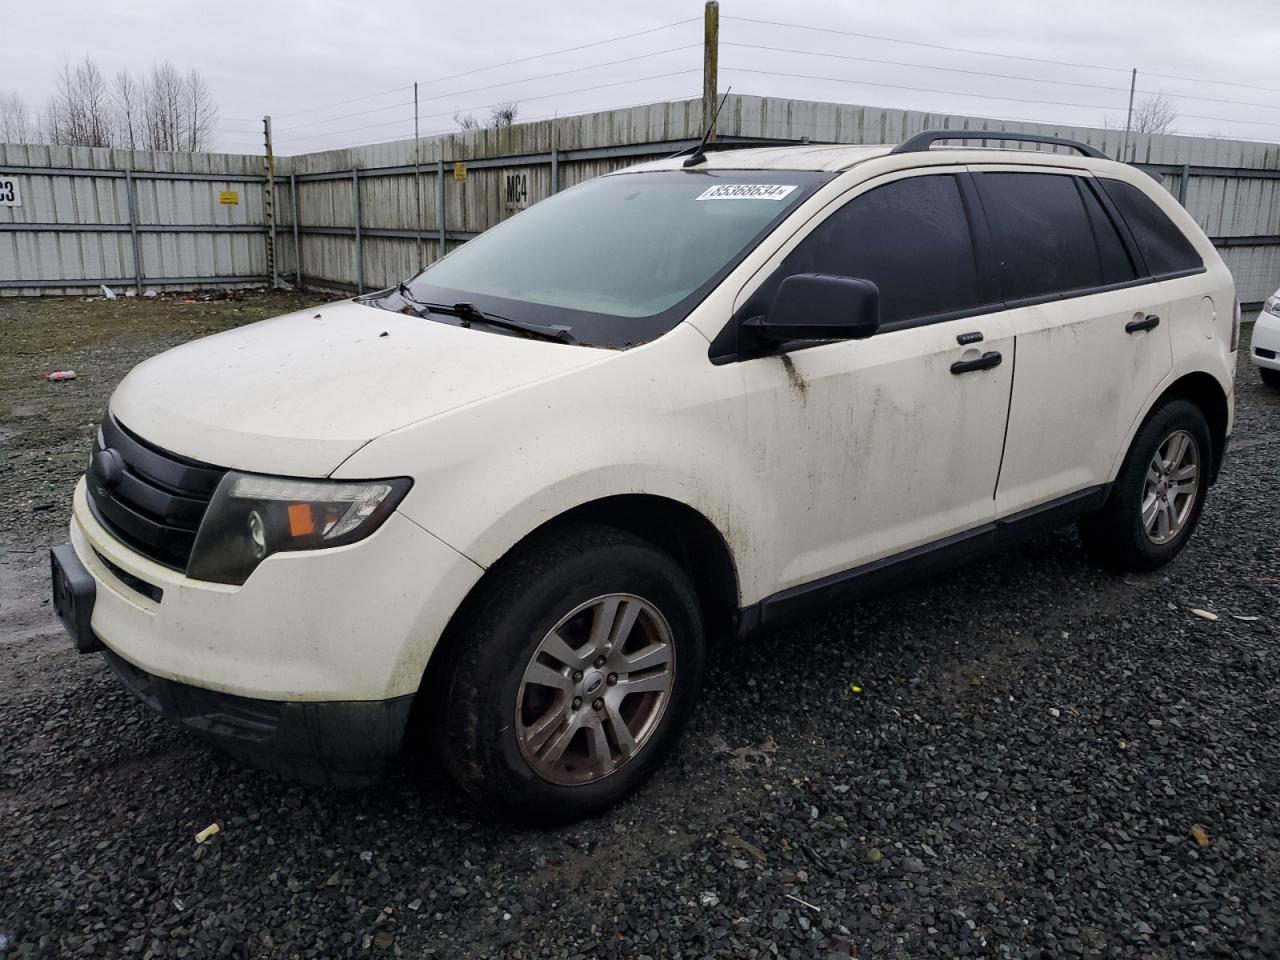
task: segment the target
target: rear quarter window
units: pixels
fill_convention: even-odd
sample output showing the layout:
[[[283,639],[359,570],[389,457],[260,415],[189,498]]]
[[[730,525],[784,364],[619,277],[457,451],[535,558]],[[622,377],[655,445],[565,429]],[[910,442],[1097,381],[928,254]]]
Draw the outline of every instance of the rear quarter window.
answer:
[[[1099,178],[1098,182],[1112,201],[1131,232],[1146,263],[1147,270],[1154,276],[1199,270],[1205,267],[1202,258],[1188,239],[1163,211],[1141,189],[1122,181]]]

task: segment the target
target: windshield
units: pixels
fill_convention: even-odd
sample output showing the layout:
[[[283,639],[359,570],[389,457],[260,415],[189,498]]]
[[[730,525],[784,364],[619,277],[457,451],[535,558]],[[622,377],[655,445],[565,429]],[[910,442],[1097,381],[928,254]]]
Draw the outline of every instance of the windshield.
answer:
[[[752,247],[791,209],[831,176],[809,172],[680,170],[604,176],[558,194],[473,239],[417,276],[408,286],[415,299],[438,303],[472,302],[482,309],[520,321],[569,326],[577,342],[622,347],[653,339],[675,326]]]

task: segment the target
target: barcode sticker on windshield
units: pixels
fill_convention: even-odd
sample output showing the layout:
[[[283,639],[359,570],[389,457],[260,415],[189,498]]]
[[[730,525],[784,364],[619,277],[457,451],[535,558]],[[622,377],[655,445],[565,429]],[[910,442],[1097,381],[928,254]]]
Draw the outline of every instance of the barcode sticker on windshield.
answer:
[[[723,184],[708,188],[695,199],[699,201],[708,200],[782,200],[798,187],[794,185],[771,184]]]

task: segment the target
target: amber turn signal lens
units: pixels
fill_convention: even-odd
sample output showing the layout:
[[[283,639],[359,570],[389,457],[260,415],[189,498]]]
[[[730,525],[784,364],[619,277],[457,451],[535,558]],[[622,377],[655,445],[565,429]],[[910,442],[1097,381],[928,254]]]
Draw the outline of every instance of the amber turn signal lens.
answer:
[[[287,511],[290,528],[290,532],[293,537],[300,537],[309,536],[315,532],[315,526],[310,503],[295,503],[288,506]]]

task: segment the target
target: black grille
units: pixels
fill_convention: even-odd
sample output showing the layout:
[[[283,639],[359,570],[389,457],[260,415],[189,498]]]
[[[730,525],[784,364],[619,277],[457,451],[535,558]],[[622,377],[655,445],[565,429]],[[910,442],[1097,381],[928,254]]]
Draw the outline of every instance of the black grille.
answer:
[[[201,519],[225,470],[172,454],[142,440],[108,413],[97,435],[91,466],[86,476],[89,502],[97,519],[112,534],[138,552],[170,568],[185,572]]]
[[[1257,356],[1267,359],[1275,360],[1277,355],[1276,351],[1259,347],[1255,347],[1254,350]]]

